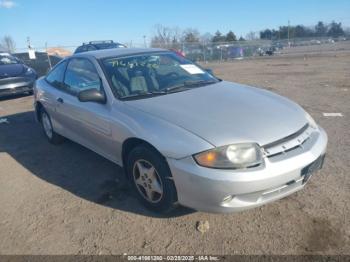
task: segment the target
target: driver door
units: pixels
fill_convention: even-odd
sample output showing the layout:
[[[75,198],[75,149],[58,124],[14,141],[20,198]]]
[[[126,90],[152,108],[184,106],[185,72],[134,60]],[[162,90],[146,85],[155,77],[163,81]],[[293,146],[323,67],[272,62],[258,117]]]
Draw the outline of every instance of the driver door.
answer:
[[[79,92],[89,89],[96,89],[104,93],[100,77],[98,74],[94,64],[88,58],[72,58],[68,63],[64,79],[64,92],[60,100],[60,104],[57,111],[61,114],[64,121],[62,125],[68,130],[72,139],[79,143],[108,158],[113,157],[115,148],[113,145],[111,128],[110,105],[108,102],[103,104],[94,102],[80,102],[78,98]]]

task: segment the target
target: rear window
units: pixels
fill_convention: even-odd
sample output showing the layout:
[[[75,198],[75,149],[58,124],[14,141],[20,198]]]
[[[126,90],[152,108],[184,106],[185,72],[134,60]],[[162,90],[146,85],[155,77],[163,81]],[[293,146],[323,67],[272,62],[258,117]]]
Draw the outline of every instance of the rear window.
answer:
[[[114,43],[104,43],[95,45],[98,49],[105,49],[118,48],[119,46],[118,44]]]
[[[84,52],[87,51],[86,48],[86,46],[81,46],[77,48],[75,52],[76,53]]]

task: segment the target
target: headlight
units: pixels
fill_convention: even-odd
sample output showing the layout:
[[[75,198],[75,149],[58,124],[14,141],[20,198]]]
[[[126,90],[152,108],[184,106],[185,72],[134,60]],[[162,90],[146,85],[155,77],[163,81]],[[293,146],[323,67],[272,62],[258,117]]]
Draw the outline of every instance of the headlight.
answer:
[[[258,165],[262,163],[262,155],[260,147],[254,143],[242,143],[240,144],[235,144],[212,149],[204,152],[202,152],[193,156],[196,162],[200,165],[205,167],[227,169],[236,169],[249,167]]]
[[[306,118],[310,126],[314,128],[318,128],[318,126],[314,119],[306,112]]]

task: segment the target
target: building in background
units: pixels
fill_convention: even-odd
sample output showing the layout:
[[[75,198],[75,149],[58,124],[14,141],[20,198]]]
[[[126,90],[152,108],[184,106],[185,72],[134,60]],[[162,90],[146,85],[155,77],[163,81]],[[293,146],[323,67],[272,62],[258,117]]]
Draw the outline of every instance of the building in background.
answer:
[[[64,57],[69,56],[73,53],[71,52],[70,51],[63,48],[57,47],[50,47],[52,48],[48,48],[47,51],[48,54],[54,56]]]

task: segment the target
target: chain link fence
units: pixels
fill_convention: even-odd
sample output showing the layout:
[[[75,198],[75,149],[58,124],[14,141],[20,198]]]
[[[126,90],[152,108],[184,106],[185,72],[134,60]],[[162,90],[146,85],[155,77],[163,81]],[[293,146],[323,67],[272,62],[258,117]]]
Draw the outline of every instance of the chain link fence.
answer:
[[[287,54],[291,52],[295,53],[298,48],[303,54],[307,54],[311,50],[324,50],[329,51],[338,48],[343,48],[344,45],[339,45],[338,42],[348,43],[345,48],[350,50],[350,41],[344,37],[334,39],[322,37],[324,38],[301,38],[278,40],[257,40],[245,41],[223,42],[199,42],[191,43],[187,42],[157,43],[152,42],[152,44],[142,43],[135,43],[131,42],[122,44],[130,48],[136,47],[141,48],[150,47],[154,47],[167,49],[182,53],[189,59],[197,62],[228,61],[238,60],[263,56],[269,56],[283,54]],[[28,48],[17,48],[14,55],[21,59],[24,63],[32,67],[37,71],[39,75],[44,75],[56,64],[64,57],[73,54],[75,50],[78,46],[66,46],[47,47],[45,46],[33,48],[35,51],[36,59],[29,59]],[[301,46],[305,48],[300,49]]]
[[[196,61],[222,61],[237,60],[245,58],[261,56],[269,56],[281,53],[288,49],[293,49],[294,47],[309,46],[315,46],[328,45],[330,46],[340,41],[346,41],[346,38],[339,38],[335,39],[322,37],[324,38],[301,38],[278,40],[261,40],[245,41],[223,42],[208,42],[188,43],[184,42],[178,43],[152,43],[152,47],[157,47],[175,50],[181,52],[190,59]]]

